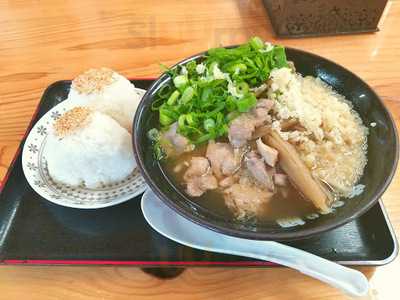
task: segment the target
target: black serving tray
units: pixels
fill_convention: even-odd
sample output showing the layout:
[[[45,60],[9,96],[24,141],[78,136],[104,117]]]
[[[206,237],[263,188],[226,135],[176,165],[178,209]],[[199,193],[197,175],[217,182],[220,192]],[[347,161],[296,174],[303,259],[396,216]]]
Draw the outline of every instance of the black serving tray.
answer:
[[[82,210],[55,205],[42,198],[34,192],[25,179],[21,164],[21,152],[25,139],[21,143],[15,158],[3,183],[0,198],[0,262],[4,264],[69,264],[106,265],[134,265],[142,267],[177,266],[270,266],[274,264],[240,257],[201,251],[180,245],[165,238],[156,232],[146,223],[140,208],[140,196],[117,206],[94,210]],[[285,243],[345,265],[382,265],[390,262],[396,257],[398,250],[397,242],[383,205],[379,202],[363,216],[348,224],[310,239],[289,242]],[[66,98],[70,87],[70,81],[58,81],[49,86],[44,93],[27,133],[35,122],[54,106]],[[131,80],[137,87],[145,89],[152,83],[151,79]]]

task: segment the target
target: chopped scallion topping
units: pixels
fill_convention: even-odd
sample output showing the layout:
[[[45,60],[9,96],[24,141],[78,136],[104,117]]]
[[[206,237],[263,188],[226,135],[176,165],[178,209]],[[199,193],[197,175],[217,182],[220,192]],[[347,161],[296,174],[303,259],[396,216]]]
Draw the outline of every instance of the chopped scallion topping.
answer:
[[[256,105],[257,100],[253,90],[262,84],[269,78],[271,70],[277,68],[287,67],[285,49],[281,46],[274,46],[265,42],[259,37],[253,37],[247,43],[235,48],[211,48],[204,57],[196,61],[191,61],[182,66],[171,69],[166,69],[167,74],[172,78],[172,84],[167,84],[159,90],[152,105],[152,110],[158,110],[161,131],[167,130],[171,124],[178,122],[178,132],[187,138],[194,144],[200,144],[219,137],[227,135],[230,122],[242,113],[250,111]]]

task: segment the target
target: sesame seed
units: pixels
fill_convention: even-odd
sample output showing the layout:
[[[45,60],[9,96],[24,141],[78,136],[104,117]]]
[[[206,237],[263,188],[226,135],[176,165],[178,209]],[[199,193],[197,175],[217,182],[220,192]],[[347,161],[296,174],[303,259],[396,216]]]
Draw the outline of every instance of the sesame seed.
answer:
[[[116,80],[113,76],[115,72],[113,70],[106,68],[101,68],[99,69],[90,69],[82,74],[78,76],[73,80],[72,84],[72,88],[78,91],[78,93],[85,94],[98,93],[102,91],[105,87],[113,83]]]
[[[62,115],[54,124],[55,134],[60,137],[64,137],[82,127],[90,114],[91,110],[87,108],[83,107],[75,107]]]

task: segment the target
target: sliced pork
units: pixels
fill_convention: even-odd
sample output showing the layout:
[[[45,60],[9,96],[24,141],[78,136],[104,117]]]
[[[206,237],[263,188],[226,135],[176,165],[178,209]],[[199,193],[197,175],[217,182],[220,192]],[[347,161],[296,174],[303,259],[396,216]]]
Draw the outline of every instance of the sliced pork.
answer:
[[[261,126],[262,125],[266,123],[270,123],[271,121],[271,117],[269,113],[275,103],[271,100],[267,99],[259,99],[257,103],[256,107],[252,109],[250,113],[254,118],[254,123],[255,127]]]
[[[193,177],[197,176],[201,176],[209,171],[210,167],[209,161],[206,158],[202,157],[192,157],[190,163],[190,164],[184,175],[184,179],[187,180]]]
[[[235,157],[234,151],[231,145],[227,143],[217,143],[210,141],[208,145],[206,153],[206,157],[208,158],[211,163],[211,167],[213,172],[217,178],[221,178],[224,176],[228,176],[233,174],[238,167],[239,163],[238,158]]]
[[[271,172],[268,172],[267,167],[264,162],[262,158],[254,151],[250,151],[246,156],[245,163],[246,161],[246,166],[251,175],[255,178],[257,182],[271,191],[274,191],[274,187],[273,176]]]
[[[212,190],[217,188],[218,187],[218,183],[215,177],[211,174],[206,174],[199,177],[194,177],[190,179],[187,183],[186,191],[189,196],[195,197],[199,197],[204,194],[207,190]]]
[[[261,138],[260,138],[256,140],[257,149],[258,151],[263,158],[264,160],[269,166],[274,167],[276,164],[278,160],[278,151],[275,149],[267,145],[262,142]]]
[[[228,136],[230,143],[236,148],[242,147],[246,145],[247,141],[251,140],[254,132],[256,128],[270,122],[271,120],[269,113],[275,102],[267,99],[260,99],[255,107],[250,112],[241,114],[240,116],[233,120],[231,124],[229,129]]]
[[[277,173],[273,175],[273,177],[274,183],[278,186],[287,186],[289,184],[288,177],[287,175],[279,173]]]
[[[236,183],[224,190],[224,198],[226,206],[232,211],[237,218],[242,218],[246,216],[251,216],[258,215],[268,201],[272,198],[273,194],[258,187],[254,185],[240,181],[239,183]]]
[[[218,182],[214,175],[212,174],[209,162],[206,157],[192,157],[189,167],[186,171],[183,177],[185,181],[186,185],[186,190],[187,194],[193,197],[198,197],[205,193],[208,190],[216,189],[218,186]]]
[[[190,150],[191,146],[187,138],[183,136],[177,132],[178,127],[178,123],[176,122],[172,124],[171,124],[168,130],[164,133],[163,134],[163,138],[169,142],[174,149],[173,149],[177,154]]]
[[[233,120],[229,128],[228,137],[231,144],[236,148],[242,147],[246,144],[248,140],[250,140],[255,129],[255,118],[248,113],[244,113],[240,115],[240,116]]]
[[[230,176],[226,177],[220,181],[219,182],[219,186],[223,188],[226,188],[231,186],[237,182],[238,180],[238,178],[234,176]]]

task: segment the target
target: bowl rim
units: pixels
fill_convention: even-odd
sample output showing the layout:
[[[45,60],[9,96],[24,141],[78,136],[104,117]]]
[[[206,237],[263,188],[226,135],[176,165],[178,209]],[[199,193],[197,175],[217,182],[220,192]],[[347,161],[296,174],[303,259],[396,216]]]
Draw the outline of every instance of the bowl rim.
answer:
[[[277,240],[281,241],[305,239],[339,227],[352,221],[361,216],[377,203],[390,184],[396,172],[399,158],[399,144],[397,128],[392,115],[382,100],[370,85],[353,72],[331,60],[314,53],[291,47],[285,47],[285,49],[296,52],[302,55],[307,55],[334,65],[363,83],[370,91],[373,96],[379,101],[384,113],[387,115],[394,134],[394,160],[389,174],[370,199],[349,217],[338,220],[334,220],[331,224],[290,232],[267,233],[246,231],[221,226],[190,213],[167,196],[152,180],[150,175],[144,166],[143,158],[138,155],[139,151],[138,135],[133,133],[133,141],[134,155],[139,169],[148,185],[162,201],[177,213],[195,223],[214,231],[236,237],[248,239],[261,240]],[[138,111],[143,107],[145,101],[155,89],[167,79],[169,75],[164,72],[152,83],[143,97],[138,107]],[[173,65],[171,69],[204,56],[208,50],[197,53],[182,60]],[[133,123],[133,132],[137,132],[138,128],[140,114],[136,113]],[[223,48],[234,48],[240,45],[231,45]]]

